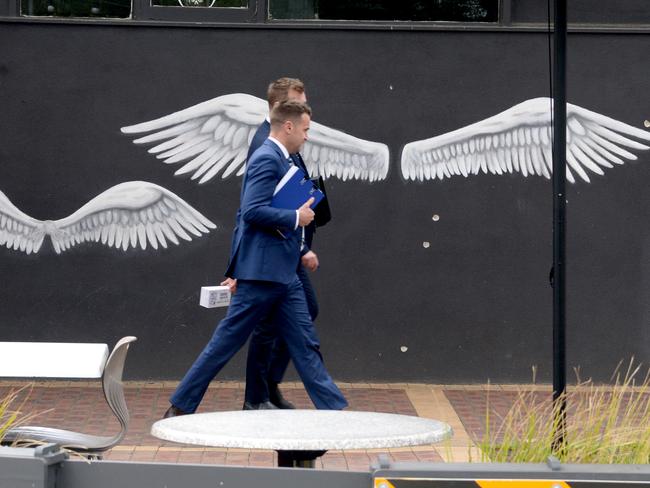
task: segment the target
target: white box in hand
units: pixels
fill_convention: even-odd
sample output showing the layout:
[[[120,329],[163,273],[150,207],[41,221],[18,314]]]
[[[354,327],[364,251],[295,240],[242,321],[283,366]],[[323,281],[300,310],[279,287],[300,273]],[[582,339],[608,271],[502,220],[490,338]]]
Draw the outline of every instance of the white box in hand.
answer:
[[[200,301],[200,305],[206,308],[211,308],[227,306],[229,305],[231,296],[228,286],[204,286],[201,288]]]

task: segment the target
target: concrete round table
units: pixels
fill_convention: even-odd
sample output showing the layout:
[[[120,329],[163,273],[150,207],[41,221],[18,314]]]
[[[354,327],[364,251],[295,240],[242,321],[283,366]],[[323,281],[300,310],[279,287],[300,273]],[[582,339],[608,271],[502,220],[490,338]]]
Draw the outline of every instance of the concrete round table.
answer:
[[[312,410],[256,410],[252,411],[232,411],[203,413],[174,417],[158,421],[152,425],[151,434],[163,440],[205,446],[276,450],[278,454],[278,466],[291,467],[313,467],[315,459],[331,449],[363,449],[400,447],[434,443],[451,436],[452,430],[448,424],[430,419],[394,414],[352,411]]]

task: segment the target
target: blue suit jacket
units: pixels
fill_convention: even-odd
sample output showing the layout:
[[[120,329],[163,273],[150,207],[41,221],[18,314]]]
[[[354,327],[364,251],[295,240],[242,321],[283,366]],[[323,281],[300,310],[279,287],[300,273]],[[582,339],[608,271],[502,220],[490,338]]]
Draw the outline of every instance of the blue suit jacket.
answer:
[[[247,157],[247,160],[251,158],[252,154],[261,146],[268,137],[270,133],[270,123],[266,119],[258,128],[251,141]],[[305,245],[300,254],[306,254],[311,248],[316,226],[315,222],[311,223],[305,227]],[[306,166],[300,154],[296,153],[290,155],[292,162],[302,169],[309,179],[310,176]]]
[[[276,186],[289,168],[289,164],[278,146],[267,139],[248,161],[242,187],[241,202],[232,244],[231,257],[226,275],[237,279],[270,281],[287,284],[295,279],[300,257],[301,228],[294,229],[296,222],[296,210],[273,208],[270,204]]]

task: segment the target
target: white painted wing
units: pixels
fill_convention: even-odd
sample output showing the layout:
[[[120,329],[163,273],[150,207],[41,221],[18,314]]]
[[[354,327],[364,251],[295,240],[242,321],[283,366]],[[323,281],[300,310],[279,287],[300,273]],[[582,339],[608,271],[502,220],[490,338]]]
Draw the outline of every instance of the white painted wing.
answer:
[[[152,133],[133,141],[137,144],[159,143],[147,151],[169,164],[184,162],[183,166],[174,173],[178,175],[193,173],[190,179],[200,178],[199,183],[205,183],[223,170],[221,178],[226,178],[237,169],[242,174],[250,142],[257,128],[263,121],[268,112],[268,105],[264,100],[250,95],[237,93],[221,96],[154,120],[122,128],[121,131],[126,134]]]
[[[552,135],[551,122],[552,100],[548,98],[537,98],[526,101],[490,118],[448,133],[428,139],[409,143],[403,149],[401,159],[402,174],[406,179],[423,180],[461,175],[466,176],[480,172],[498,174],[520,172],[525,176],[535,174],[550,178],[552,171]],[[588,170],[602,176],[604,168],[611,168],[615,164],[624,164],[624,159],[637,160],[637,156],[627,149],[648,150],[649,146],[637,142],[633,138],[650,141],[650,133],[608,117],[572,104],[567,104],[567,180],[575,182],[574,172],[584,181],[589,182]]]
[[[354,179],[373,181],[385,179],[388,173],[389,163],[389,148],[384,144],[360,139],[335,129],[330,128],[316,122],[311,122],[308,141],[304,144],[301,153],[311,176],[321,175],[325,178],[335,176],[343,180]]]
[[[59,253],[79,243],[89,241],[100,242],[105,245],[126,251],[130,247],[140,246],[144,251],[149,243],[156,250],[159,245],[166,248],[168,240],[179,245],[178,237],[188,241],[192,240],[191,234],[198,237],[217,226],[179,197],[170,191],[152,183],[140,181],[133,181],[116,185],[97,196],[71,215],[63,219],[52,222],[54,227],[50,234],[55,251]]]
[[[133,141],[137,144],[160,143],[148,150],[168,164],[185,163],[175,174],[180,175],[193,172],[191,179],[199,179],[200,184],[207,182],[219,173],[224,179],[237,170],[237,175],[242,175],[249,146],[255,132],[268,113],[268,104],[263,100],[248,94],[231,94],[218,97],[152,121],[121,128],[122,132],[127,134],[152,133]],[[389,153],[386,145],[360,139],[312,121],[309,133],[310,137],[303,150],[304,159],[312,175],[336,176],[342,179],[364,179],[372,181],[385,178],[388,171]]]
[[[36,253],[40,249],[45,235],[43,222],[33,218],[21,211],[8,199],[4,193],[0,191],[0,245],[5,245],[8,249],[19,250],[27,254]]]

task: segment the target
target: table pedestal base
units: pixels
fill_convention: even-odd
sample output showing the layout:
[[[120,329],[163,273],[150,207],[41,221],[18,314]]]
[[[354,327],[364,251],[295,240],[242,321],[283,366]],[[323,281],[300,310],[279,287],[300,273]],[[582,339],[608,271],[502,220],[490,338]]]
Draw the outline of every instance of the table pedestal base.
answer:
[[[315,466],[315,459],[328,452],[324,450],[319,451],[283,450],[277,450],[278,458],[278,467],[312,468]]]

